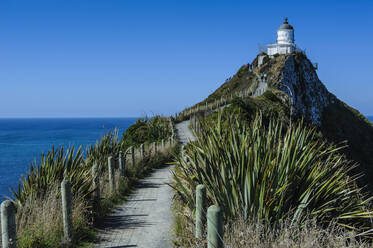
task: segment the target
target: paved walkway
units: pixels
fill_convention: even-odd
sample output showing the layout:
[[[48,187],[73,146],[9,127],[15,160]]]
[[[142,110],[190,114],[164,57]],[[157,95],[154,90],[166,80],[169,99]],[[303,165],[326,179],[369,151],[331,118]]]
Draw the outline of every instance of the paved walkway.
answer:
[[[167,183],[171,183],[172,179],[171,167],[168,167],[157,170],[148,177],[140,181],[135,190],[124,204],[115,208],[113,213],[105,219],[97,229],[100,242],[93,247],[112,248],[138,247],[141,248],[168,248],[172,247],[172,226],[173,222],[171,208],[173,192]],[[188,129],[189,120],[176,125],[177,132],[182,145],[194,138],[192,132]]]
[[[175,126],[177,131],[178,138],[181,144],[182,146],[190,141],[194,141],[195,139],[195,138],[192,131],[189,129],[190,121],[188,120],[180,123]]]
[[[256,89],[253,94],[254,98],[256,96],[261,96],[268,88],[268,83],[258,75],[259,74],[255,72],[255,74],[259,82],[259,83]]]

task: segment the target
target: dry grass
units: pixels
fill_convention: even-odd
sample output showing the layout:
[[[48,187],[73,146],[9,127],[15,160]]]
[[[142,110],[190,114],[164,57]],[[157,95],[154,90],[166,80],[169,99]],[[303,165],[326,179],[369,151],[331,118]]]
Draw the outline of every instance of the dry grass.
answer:
[[[370,247],[370,244],[351,238],[357,235],[352,232],[348,232],[335,224],[331,224],[325,228],[320,227],[315,220],[310,219],[304,222],[303,226],[291,226],[289,221],[281,222],[278,227],[269,226],[262,223],[244,221],[242,218],[225,225],[224,242],[226,247],[255,248],[292,248],[296,247],[307,248],[341,248]],[[194,237],[194,218],[188,207],[182,206],[181,200],[177,199],[174,202],[174,217],[175,221],[174,230],[177,238],[174,241],[174,247],[185,247],[196,248],[207,247],[206,232],[204,239],[198,239]]]
[[[331,247],[335,248],[348,247],[369,247],[369,245],[354,239],[355,234],[352,232],[347,232],[335,224],[333,224],[326,228],[322,228],[318,226],[315,220],[308,220],[300,227],[290,225],[290,221],[282,222],[278,228],[268,227],[261,223],[254,223],[246,222],[241,219],[226,226],[225,242],[228,243],[232,247],[240,247],[244,248],[255,247],[261,248],[267,247],[290,248],[294,247],[311,248]]]
[[[31,198],[27,199],[24,205],[18,209],[16,218],[17,226],[18,247],[50,247],[61,242],[61,239],[63,235],[62,222],[62,204],[59,192],[59,187],[54,187],[54,189],[46,193],[46,197],[42,200],[38,198]],[[82,233],[78,231],[85,228],[89,225],[88,217],[87,219],[89,209],[87,207],[88,204],[80,198],[78,200],[75,196],[72,200],[73,205],[72,214],[73,224],[75,231],[74,233]],[[77,241],[84,237],[80,237],[75,239]]]

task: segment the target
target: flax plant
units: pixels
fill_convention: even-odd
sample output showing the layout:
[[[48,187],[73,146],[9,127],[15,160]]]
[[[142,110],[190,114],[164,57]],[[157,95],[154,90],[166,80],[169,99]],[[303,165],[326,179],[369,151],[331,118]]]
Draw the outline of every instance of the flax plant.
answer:
[[[60,183],[65,178],[70,179],[72,186],[72,192],[81,197],[87,197],[91,191],[91,182],[92,180],[90,172],[84,162],[83,157],[82,146],[79,147],[76,152],[74,146],[66,150],[63,146],[57,148],[53,147],[46,153],[41,155],[40,163],[36,162],[30,166],[30,170],[25,177],[22,177],[17,190],[13,190],[13,194],[16,201],[21,205],[29,198],[43,199],[46,193],[50,191]]]
[[[105,135],[93,145],[87,147],[86,152],[86,163],[91,166],[96,162],[99,167],[102,174],[107,168],[106,163],[107,165],[107,158],[110,156],[118,155],[122,148],[118,139],[119,135],[119,133],[118,129],[113,129],[115,130],[110,132]]]
[[[207,187],[209,202],[220,205],[224,212],[225,218],[232,219],[242,216],[246,219],[255,219],[270,224],[280,223],[284,220],[290,218],[292,225],[300,224],[308,218],[316,219],[320,225],[327,225],[332,221],[346,228],[354,229],[358,232],[363,232],[372,227],[370,220],[372,216],[372,209],[368,207],[373,197],[366,197],[356,185],[357,176],[350,176],[350,172],[356,165],[346,159],[339,151],[345,147],[341,145],[331,145],[318,138],[316,130],[305,126],[303,122],[294,125],[290,128],[286,128],[276,119],[272,119],[264,125],[262,116],[258,114],[248,125],[232,117],[223,122],[220,114],[215,126],[203,125],[197,140],[186,147],[185,153],[175,161],[176,167],[174,174],[176,183],[174,187],[183,199],[193,206],[195,197],[194,192],[196,185],[204,183]]]

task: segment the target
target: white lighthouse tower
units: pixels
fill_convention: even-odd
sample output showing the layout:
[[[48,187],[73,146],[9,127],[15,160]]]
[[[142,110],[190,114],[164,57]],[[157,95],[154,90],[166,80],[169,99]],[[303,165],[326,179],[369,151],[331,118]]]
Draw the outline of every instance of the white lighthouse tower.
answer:
[[[286,54],[294,52],[296,50],[296,46],[294,43],[294,28],[288,23],[288,19],[286,18],[285,17],[284,23],[278,28],[277,33],[277,42],[278,43],[274,44],[267,45],[267,53],[269,56],[273,56],[275,54]]]

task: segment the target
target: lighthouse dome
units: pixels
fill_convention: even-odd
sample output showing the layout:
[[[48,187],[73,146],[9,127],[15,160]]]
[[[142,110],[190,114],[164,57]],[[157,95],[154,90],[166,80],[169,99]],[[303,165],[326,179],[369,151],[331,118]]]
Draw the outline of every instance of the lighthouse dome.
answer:
[[[288,19],[286,17],[285,20],[283,24],[281,25],[277,31],[277,44],[293,44],[294,42],[294,28],[288,23]]]
[[[285,18],[284,23],[277,29],[281,30],[279,29],[284,29],[293,30],[293,28],[288,22],[288,18]]]

